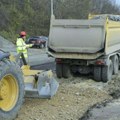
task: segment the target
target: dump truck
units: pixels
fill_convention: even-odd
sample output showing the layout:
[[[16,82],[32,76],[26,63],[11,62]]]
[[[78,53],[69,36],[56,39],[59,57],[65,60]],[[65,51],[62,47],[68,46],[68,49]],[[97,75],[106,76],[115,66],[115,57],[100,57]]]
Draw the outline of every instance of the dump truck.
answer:
[[[24,97],[26,93],[26,97],[39,98],[45,98],[49,99],[55,95],[57,91],[59,85],[57,81],[54,78],[51,70],[46,71],[42,70],[31,70],[25,59],[23,54],[21,54],[16,57],[13,56],[9,53],[2,50],[0,50],[0,120],[11,120],[15,119],[24,101]],[[17,62],[18,59],[16,58],[20,58],[20,56],[22,57],[24,65],[20,68],[20,67]]]
[[[107,82],[107,81],[112,79],[112,75],[114,74],[118,74],[120,59],[120,16],[118,15],[105,14],[97,15],[89,15],[89,19],[56,19],[54,15],[52,10],[50,30],[48,45],[48,55],[54,57],[56,62],[56,73],[58,78],[63,78],[61,77],[67,78],[71,76],[71,73],[74,74],[78,73],[83,74],[89,74],[93,75],[93,79],[97,81]]]

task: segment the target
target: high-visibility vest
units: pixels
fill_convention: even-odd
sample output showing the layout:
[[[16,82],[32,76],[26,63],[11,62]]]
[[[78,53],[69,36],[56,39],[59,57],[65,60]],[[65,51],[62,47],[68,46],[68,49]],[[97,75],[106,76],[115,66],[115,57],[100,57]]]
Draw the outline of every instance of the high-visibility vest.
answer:
[[[16,47],[17,45],[17,53],[20,54],[18,53],[23,53],[25,58],[29,57],[28,56],[28,52],[27,48],[30,47],[31,47],[31,45],[27,45],[24,41],[23,38],[17,38]]]

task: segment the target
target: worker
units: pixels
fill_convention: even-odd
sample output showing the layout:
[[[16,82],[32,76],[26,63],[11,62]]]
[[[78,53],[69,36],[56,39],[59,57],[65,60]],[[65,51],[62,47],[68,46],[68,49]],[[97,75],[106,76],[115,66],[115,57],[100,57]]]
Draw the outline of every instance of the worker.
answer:
[[[17,39],[16,45],[17,47],[17,52],[18,54],[23,53],[25,59],[26,58],[27,60],[28,56],[28,52],[27,48],[29,48],[33,46],[33,44],[27,44],[25,43],[26,37],[26,33],[27,32],[23,31],[19,33],[21,34],[20,35]],[[20,66],[24,65],[23,64],[23,61],[20,55]]]

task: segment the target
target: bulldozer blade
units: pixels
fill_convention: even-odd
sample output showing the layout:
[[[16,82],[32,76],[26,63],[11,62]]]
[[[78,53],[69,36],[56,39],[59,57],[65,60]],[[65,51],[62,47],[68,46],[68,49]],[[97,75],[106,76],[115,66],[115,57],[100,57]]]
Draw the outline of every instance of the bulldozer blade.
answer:
[[[48,98],[48,99],[53,97],[56,93],[58,89],[59,85],[59,84],[55,79],[52,74],[52,71],[48,71],[41,73],[38,78],[38,89],[39,97],[42,98]]]
[[[39,94],[37,89],[35,87],[35,81],[33,76],[29,76],[25,77],[25,81],[24,79],[25,83],[25,97],[32,98],[39,98]]]
[[[58,89],[59,85],[59,84],[55,79],[53,76],[51,69],[50,71],[44,71],[39,74],[38,75],[38,80],[36,81],[33,76],[31,76],[25,77],[25,90],[26,92],[25,97],[32,98],[40,98],[49,99],[53,97],[56,93]]]

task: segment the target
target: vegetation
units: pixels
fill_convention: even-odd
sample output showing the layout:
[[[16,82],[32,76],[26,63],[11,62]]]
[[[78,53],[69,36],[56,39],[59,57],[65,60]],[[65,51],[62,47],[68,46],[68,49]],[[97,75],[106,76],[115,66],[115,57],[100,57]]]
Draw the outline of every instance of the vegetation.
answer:
[[[39,35],[44,35],[48,36],[49,32],[50,16],[50,0],[0,0],[0,35],[14,42],[16,39],[20,31],[25,30],[30,35],[28,36]],[[54,0],[54,12],[57,18],[64,18],[62,19],[69,18],[77,18],[75,19],[83,18],[87,18],[88,14],[91,13],[97,14],[100,13],[104,13],[119,14],[120,12],[120,11],[119,7],[115,4],[115,0]]]

